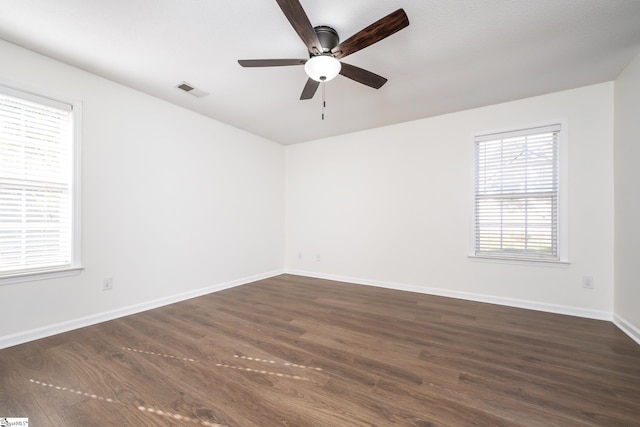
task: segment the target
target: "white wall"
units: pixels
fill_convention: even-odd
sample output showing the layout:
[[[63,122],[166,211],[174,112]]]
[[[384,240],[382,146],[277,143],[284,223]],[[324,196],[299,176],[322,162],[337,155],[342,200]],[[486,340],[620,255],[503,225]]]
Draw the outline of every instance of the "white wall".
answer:
[[[614,154],[615,176],[615,310],[617,323],[640,343],[640,259],[640,198],[640,165],[640,54],[621,74],[615,82],[615,139]]]
[[[600,318],[611,318],[613,305],[613,82],[567,91],[287,147],[287,203],[286,266],[289,271],[309,275],[508,304]],[[478,262],[468,259],[471,192],[471,137],[478,132],[516,128],[547,121],[567,119],[569,140],[569,266],[563,268]],[[594,276],[595,290],[584,290],[581,285],[582,275]]]
[[[82,218],[84,271],[77,277],[0,286],[2,317],[0,324],[0,348],[30,339],[195,295],[282,271],[284,240],[284,148],[279,145],[10,44],[0,41],[0,83],[38,89],[83,101]],[[115,289],[102,292],[102,280],[113,276]]]

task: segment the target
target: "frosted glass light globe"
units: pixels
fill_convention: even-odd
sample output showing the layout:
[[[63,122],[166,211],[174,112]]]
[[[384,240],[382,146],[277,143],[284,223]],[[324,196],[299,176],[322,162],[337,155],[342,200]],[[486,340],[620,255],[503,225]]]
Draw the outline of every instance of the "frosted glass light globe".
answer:
[[[319,82],[326,82],[331,80],[337,76],[341,69],[341,62],[332,56],[324,55],[320,55],[310,58],[305,64],[305,73],[312,79]]]

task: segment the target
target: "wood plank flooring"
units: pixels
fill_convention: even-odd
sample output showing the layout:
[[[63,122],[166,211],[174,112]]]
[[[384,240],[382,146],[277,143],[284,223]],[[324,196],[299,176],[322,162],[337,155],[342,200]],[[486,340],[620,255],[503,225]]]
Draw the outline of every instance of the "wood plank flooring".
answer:
[[[640,426],[640,347],[611,323],[486,304],[288,275],[284,275],[0,351],[0,417],[28,417],[31,426],[435,426]]]

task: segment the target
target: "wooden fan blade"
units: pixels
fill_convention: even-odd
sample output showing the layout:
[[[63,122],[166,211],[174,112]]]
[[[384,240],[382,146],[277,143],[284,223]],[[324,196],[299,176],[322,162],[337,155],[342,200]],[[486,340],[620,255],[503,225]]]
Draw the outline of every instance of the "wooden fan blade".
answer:
[[[284,14],[294,29],[307,47],[310,52],[317,53],[322,53],[322,46],[313,27],[308,18],[304,10],[298,0],[276,0]]]
[[[252,60],[238,60],[239,64],[244,67],[268,67],[281,66],[304,65],[307,61],[307,59],[254,59]]]
[[[355,34],[332,49],[332,52],[338,60],[347,56],[379,41],[393,34],[409,25],[409,21],[407,16],[403,9],[399,9],[394,12],[384,17]]]
[[[342,62],[340,74],[355,81],[371,87],[377,89],[383,86],[387,81],[387,79],[383,77],[371,72],[355,66]]]
[[[312,99],[319,86],[320,82],[317,81],[310,78],[307,81],[300,97],[300,100],[303,100]]]

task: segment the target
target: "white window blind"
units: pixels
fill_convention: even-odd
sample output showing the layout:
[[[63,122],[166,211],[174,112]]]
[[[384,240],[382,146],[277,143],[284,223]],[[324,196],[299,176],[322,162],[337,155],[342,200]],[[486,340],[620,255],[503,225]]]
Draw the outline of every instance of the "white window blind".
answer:
[[[0,86],[0,277],[24,273],[67,267],[73,265],[74,255],[73,237],[74,193],[74,146],[73,109],[71,105],[6,88]]]
[[[560,124],[497,134],[477,136],[475,140],[475,221],[474,225],[475,255],[504,258],[558,260],[558,234],[559,214],[558,210],[559,140]]]

